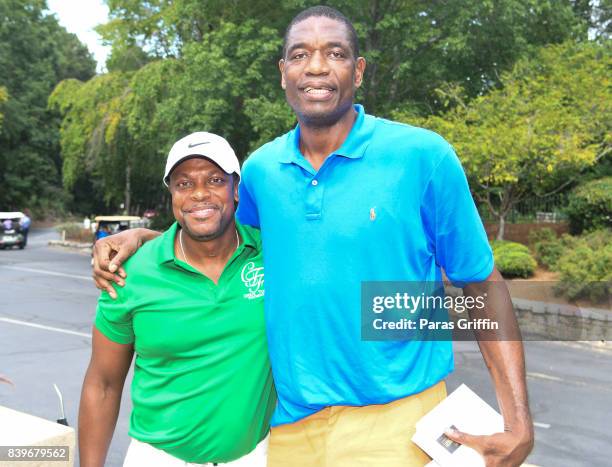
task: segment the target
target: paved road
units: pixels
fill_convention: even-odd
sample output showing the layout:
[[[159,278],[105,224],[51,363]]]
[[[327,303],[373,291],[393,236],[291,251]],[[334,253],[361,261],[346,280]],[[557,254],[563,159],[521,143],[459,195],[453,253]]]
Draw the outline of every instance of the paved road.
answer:
[[[24,250],[0,251],[0,374],[6,375],[15,383],[15,387],[0,384],[0,404],[52,420],[59,417],[58,402],[51,384],[57,383],[64,394],[67,418],[72,425],[76,426],[80,389],[90,352],[90,332],[98,294],[90,280],[89,258],[85,255],[46,247],[47,240],[57,237],[52,230],[32,231],[28,247]],[[526,342],[528,378],[532,410],[536,424],[536,446],[528,461],[538,466],[608,466],[612,457],[612,444],[608,421],[612,410],[612,351],[608,348],[576,343]],[[465,382],[494,406],[495,399],[486,368],[476,345],[467,341],[456,345],[456,371],[448,380],[449,391]],[[107,462],[108,467],[120,466],[129,441],[127,434],[130,410],[129,385],[126,385],[120,416]],[[27,322],[47,327],[30,327]]]

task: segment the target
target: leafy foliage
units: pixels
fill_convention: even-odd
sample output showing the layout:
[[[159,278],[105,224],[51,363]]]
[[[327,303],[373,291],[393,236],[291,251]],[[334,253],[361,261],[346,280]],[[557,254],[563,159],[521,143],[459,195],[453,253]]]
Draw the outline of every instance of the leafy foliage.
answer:
[[[319,0],[233,0],[222,2],[215,0],[106,0],[111,20],[97,29],[113,50],[107,64],[109,74],[108,93],[96,88],[102,82],[84,83],[78,93],[88,104],[79,103],[59,87],[51,100],[52,108],[62,111],[62,143],[64,162],[63,184],[80,200],[103,200],[110,210],[123,201],[134,209],[167,205],[167,196],[159,182],[163,162],[172,142],[191,131],[209,130],[227,137],[242,159],[253,149],[289,129],[296,122],[280,88],[277,65],[284,30],[293,16],[303,8],[318,4]],[[405,120],[453,108],[463,109],[493,93],[499,97],[475,105],[472,116],[480,110],[495,114],[502,100],[504,113],[496,118],[518,124],[530,111],[525,102],[512,113],[516,103],[544,93],[552,78],[590,64],[586,57],[581,63],[566,46],[572,66],[554,66],[560,55],[546,57],[546,51],[528,60],[544,44],[586,40],[592,9],[589,3],[577,7],[573,0],[506,0],[479,2],[433,2],[422,0],[338,0],[332,3],[354,21],[359,35],[361,49],[368,61],[364,85],[357,96],[370,113],[381,115],[401,114]],[[470,177],[499,188],[499,180],[479,180],[477,174],[490,169],[482,159],[496,155],[479,151],[480,163],[471,155]],[[580,149],[579,159],[587,166],[591,157],[580,134],[563,154]],[[525,125],[504,137],[504,153],[524,151],[527,141],[513,149],[509,144]],[[530,87],[523,82],[519,71],[507,73],[522,58]],[[531,157],[541,148],[534,146],[512,166],[524,165],[522,157]],[[550,152],[556,137],[554,133],[543,147]],[[486,131],[493,132],[496,117],[491,115]],[[452,138],[460,130],[449,132],[443,127],[442,135]],[[81,202],[76,209],[90,209],[92,203]],[[504,96],[501,84],[515,90]],[[573,157],[563,168],[575,168]],[[492,140],[480,138],[481,149]],[[530,86],[544,76],[540,88]],[[563,176],[554,163],[554,176]],[[521,94],[523,88],[531,89],[531,94]],[[565,132],[575,131],[568,122]],[[585,82],[592,87],[596,77]],[[543,124],[539,130],[550,132]]]
[[[242,158],[259,141],[274,131],[286,131],[293,120],[290,110],[275,105],[283,100],[277,83],[266,83],[263,77],[270,74],[277,66],[271,58],[280,50],[281,41],[275,30],[247,21],[242,24],[222,23],[217,30],[206,35],[202,44],[186,45],[182,59],[164,59],[150,62],[135,72],[112,72],[83,83],[74,80],[61,83],[50,97],[49,104],[64,116],[61,131],[64,187],[72,190],[79,181],[92,180],[92,191],[109,206],[116,205],[126,199],[128,191],[142,207],[156,205],[162,192],[161,177],[166,156],[173,142],[192,131],[211,131],[226,137]]]
[[[441,102],[433,91],[447,82],[458,83],[466,89],[471,98],[498,85],[500,73],[510,68],[517,59],[535,47],[551,43],[559,43],[569,39],[586,39],[592,7],[588,6],[578,12],[574,8],[573,2],[565,0],[504,0],[480,2],[433,2],[425,0],[335,0],[332,4],[352,20],[359,34],[362,51],[369,63],[361,98],[369,112],[387,116],[401,102],[401,108],[413,107],[422,114],[441,108]],[[249,20],[275,30],[279,38],[294,15],[304,8],[320,4],[320,0],[234,0],[226,2],[215,0],[144,0],[107,0],[111,20],[97,29],[113,47],[113,52],[136,46],[148,51],[156,58],[181,57],[189,44],[204,42],[207,35],[219,29],[223,23],[241,24]],[[269,80],[278,81],[275,73],[265,77]]]
[[[1,105],[8,99],[8,94],[5,87],[0,87],[0,130],[2,126],[3,115],[1,111],[2,109]]]
[[[556,263],[563,253],[566,247],[565,243],[568,242],[560,240],[552,229],[548,228],[541,229],[535,229],[530,232],[528,237],[529,243],[534,252],[537,263],[550,269],[553,269]],[[565,236],[565,237],[570,238],[572,237]]]
[[[65,239],[69,241],[73,241],[81,243],[87,243],[94,244],[95,237],[91,229],[84,229],[82,223],[78,222],[66,222],[56,225],[55,228],[59,233],[64,235]]]
[[[591,181],[579,186],[572,191],[569,198],[569,204],[566,210],[570,223],[570,228],[573,233],[581,233],[581,231],[612,227],[612,177],[606,177],[601,179]]]
[[[421,122],[424,126],[434,129],[449,139],[455,146],[474,187],[476,196],[499,218],[502,228],[504,218],[514,204],[528,196],[544,196],[564,186],[582,170],[593,165],[611,151],[612,99],[609,72],[612,61],[610,45],[567,43],[542,49],[535,56],[519,60],[511,72],[502,75],[503,87],[466,103],[461,98],[460,89],[448,88],[439,92],[456,100],[460,103],[444,115],[428,117]],[[396,113],[399,120],[411,120],[401,113]],[[503,227],[498,238],[503,238]]]
[[[610,287],[612,279],[612,244],[611,240],[612,230],[600,230],[581,237],[574,237],[571,247],[566,249],[562,257],[557,261],[555,268],[560,274],[560,280],[556,288],[557,291],[562,293],[571,299],[588,298],[594,301],[609,300],[610,296]]]
[[[530,246],[534,245],[541,242],[557,241],[557,236],[553,230],[549,228],[542,228],[540,229],[534,229],[529,232],[528,237],[528,241]]]
[[[526,278],[532,276],[536,268],[537,264],[535,260],[526,246],[519,243],[506,241],[494,241],[491,245],[494,254],[495,264],[497,268],[503,276],[508,278],[519,277]]]
[[[59,121],[57,115],[47,110],[46,105],[48,96],[57,83],[68,78],[89,79],[95,73],[95,63],[86,47],[79,42],[75,35],[67,33],[58,23],[56,17],[45,15],[46,4],[45,0],[3,0],[0,5],[0,87],[4,87],[10,97],[3,105],[4,118],[0,140],[0,205],[4,209],[22,209],[26,207],[43,210],[61,207],[66,198],[59,182],[60,161],[58,139]]]

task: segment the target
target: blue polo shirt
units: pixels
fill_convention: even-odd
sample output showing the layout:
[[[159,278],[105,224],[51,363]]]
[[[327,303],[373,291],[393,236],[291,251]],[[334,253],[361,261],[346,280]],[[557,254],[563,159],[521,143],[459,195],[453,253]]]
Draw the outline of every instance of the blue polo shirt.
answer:
[[[317,172],[299,150],[300,126],[264,146],[250,156],[243,166],[238,217],[240,222],[261,228],[266,276],[265,313],[270,356],[279,403],[272,421],[273,425],[291,423],[330,405],[365,405],[386,403],[422,391],[440,381],[453,370],[452,343],[447,341],[366,341],[361,339],[361,285],[363,281],[441,281],[441,267],[453,282],[475,282],[485,280],[493,270],[493,257],[462,168],[451,146],[440,136],[430,131],[366,115],[362,106],[356,105],[358,115],[350,133],[340,149],[329,156]]]

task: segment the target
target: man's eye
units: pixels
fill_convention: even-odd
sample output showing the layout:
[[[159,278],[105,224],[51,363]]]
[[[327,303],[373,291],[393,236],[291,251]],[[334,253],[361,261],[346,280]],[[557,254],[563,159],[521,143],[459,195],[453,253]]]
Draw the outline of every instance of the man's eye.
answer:
[[[344,53],[339,51],[333,51],[329,54],[334,58],[344,58]]]
[[[294,54],[291,58],[293,60],[298,60],[302,59],[306,57],[306,54],[302,52]]]
[[[177,188],[178,188],[182,189],[187,188],[191,186],[191,182],[187,181],[181,181],[177,183]]]
[[[225,183],[225,179],[221,177],[212,177],[210,180],[211,183],[217,185],[223,184]]]

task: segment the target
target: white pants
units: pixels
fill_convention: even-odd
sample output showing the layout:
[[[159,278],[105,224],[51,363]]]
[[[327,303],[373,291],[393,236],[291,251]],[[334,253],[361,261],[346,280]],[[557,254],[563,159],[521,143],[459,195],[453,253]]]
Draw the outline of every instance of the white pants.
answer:
[[[213,466],[213,463],[198,464],[186,462],[174,457],[163,451],[158,449],[147,443],[132,439],[127,452],[124,462],[123,467],[186,467]],[[248,454],[236,460],[226,463],[220,463],[216,465],[226,467],[266,467],[269,436],[268,435]]]

